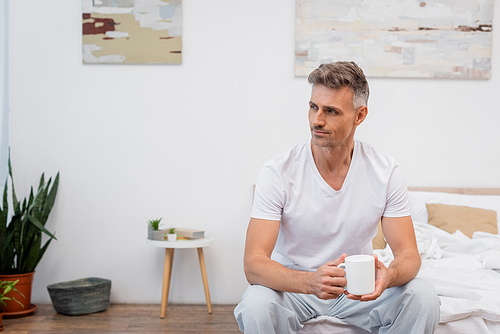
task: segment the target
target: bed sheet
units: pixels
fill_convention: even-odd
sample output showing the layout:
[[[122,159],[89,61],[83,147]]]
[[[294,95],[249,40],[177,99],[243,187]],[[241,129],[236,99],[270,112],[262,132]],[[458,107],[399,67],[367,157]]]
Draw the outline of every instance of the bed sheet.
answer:
[[[415,232],[419,251],[422,258],[422,264],[418,276],[434,285],[441,301],[441,308],[440,323],[435,333],[441,334],[456,333],[500,333],[500,236],[482,232],[475,232],[472,240],[459,231],[451,234],[426,223],[414,222]],[[325,317],[319,317],[305,323],[305,327],[298,333],[340,333],[351,334],[368,333],[349,326],[336,319]],[[389,246],[384,249],[374,251],[387,267],[394,258]]]
[[[439,324],[434,334],[480,334],[496,334],[500,333],[500,322],[486,320],[480,317],[469,317],[463,319]],[[346,324],[339,320],[330,318],[330,317],[321,316],[304,323],[304,328],[297,333],[302,334],[318,334],[322,333],[335,334],[368,334],[369,332],[363,330]]]

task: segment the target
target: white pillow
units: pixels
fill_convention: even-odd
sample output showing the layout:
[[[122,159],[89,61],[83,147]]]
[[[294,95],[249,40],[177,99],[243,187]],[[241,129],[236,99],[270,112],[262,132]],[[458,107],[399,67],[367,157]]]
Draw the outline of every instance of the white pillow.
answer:
[[[425,203],[437,204],[435,203],[441,204],[466,206],[497,211],[497,226],[500,226],[499,222],[500,214],[500,196],[496,195],[476,195],[454,194],[439,192],[409,191],[409,203],[412,219],[415,221],[426,223],[428,222],[428,214]]]

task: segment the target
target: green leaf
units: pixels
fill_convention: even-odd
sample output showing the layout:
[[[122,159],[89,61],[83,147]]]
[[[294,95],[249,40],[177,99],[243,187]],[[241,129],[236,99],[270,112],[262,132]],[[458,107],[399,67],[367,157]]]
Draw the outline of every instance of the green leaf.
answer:
[[[57,240],[54,235],[47,230],[40,222],[37,218],[31,215],[28,215],[28,218],[30,222],[46,234],[50,237]]]
[[[24,225],[26,225],[26,229],[25,233],[24,233],[21,241],[23,245],[23,253],[22,253],[19,266],[21,270],[25,272],[29,272],[30,271],[25,271],[24,266],[24,265],[27,260],[29,250],[27,249],[31,249],[33,243],[36,239],[37,238],[41,238],[41,232],[37,227],[32,224],[29,224],[28,222]],[[37,245],[38,249],[41,246]]]
[[[32,206],[34,202],[33,186],[32,188],[31,186],[29,198],[27,206],[28,208]]]
[[[20,215],[16,215],[12,217],[11,222],[9,225],[9,229],[12,225],[12,242],[15,255],[16,255],[21,252],[21,230],[22,218]],[[18,265],[19,261],[18,260],[19,256],[16,256],[17,260],[14,265],[14,270],[15,270],[19,267]]]
[[[14,234],[14,227],[11,223],[6,230],[6,236],[3,243],[0,248],[0,253],[1,251],[2,257],[0,263],[0,274],[10,274],[13,266],[14,266],[14,257],[15,257],[13,240]]]
[[[50,178],[48,182],[46,185],[42,190],[40,197],[41,197],[40,206],[39,210],[36,215],[36,216],[45,227],[46,222],[48,218],[48,214],[45,218],[44,213],[46,205],[49,189],[51,183],[51,179]]]
[[[3,195],[3,208],[0,208],[1,213],[0,230],[4,230],[5,229],[7,225],[8,211],[8,179],[6,179]]]
[[[44,204],[45,199],[44,192],[44,188],[39,188],[31,203],[31,204],[28,208],[28,214],[32,215],[36,217],[40,220],[39,217],[41,216],[41,212]],[[42,225],[45,225],[45,221],[41,221]]]
[[[20,267],[21,268],[19,268],[21,272],[32,272],[35,268],[39,261],[39,253],[41,245],[41,234],[37,234],[31,241],[33,242],[31,242]]]
[[[40,180],[38,189],[40,190],[43,186],[44,187],[45,184],[44,179],[44,173],[42,173]]]
[[[10,274],[14,265],[14,246],[10,241],[12,238],[12,234],[11,234],[9,239],[9,235],[7,236],[5,244],[3,246],[3,250],[1,250],[1,251],[3,255],[2,259],[0,263],[0,274],[4,275],[9,274]]]
[[[56,178],[55,176],[54,182],[50,191],[47,196],[42,215],[41,219],[45,222],[46,222],[51,211],[53,207],[57,193],[59,181],[59,173],[57,173]],[[47,189],[50,184],[50,179],[47,187]]]
[[[23,307],[24,309],[24,305],[16,299],[13,297],[13,300]],[[24,298],[24,295],[23,296]]]
[[[40,261],[48,247],[50,243],[53,239],[49,239],[41,249],[40,248],[39,257],[37,263],[37,265],[39,261]],[[34,268],[33,269],[34,271]]]
[[[40,217],[43,209],[43,205],[45,200],[44,192],[44,188],[38,188],[37,192],[31,205],[28,209],[28,212],[36,217]],[[44,222],[41,223],[44,225]]]
[[[4,245],[5,245],[5,241],[7,230],[8,205],[7,198],[7,180],[4,189],[3,204],[3,208],[0,208],[0,264],[3,258],[2,254],[3,254],[2,250]]]
[[[10,178],[11,176],[12,191],[12,195],[14,211],[16,214],[20,212],[19,207],[19,203],[16,196],[15,191],[14,182],[11,164],[10,155],[10,148],[9,150],[8,167]]]

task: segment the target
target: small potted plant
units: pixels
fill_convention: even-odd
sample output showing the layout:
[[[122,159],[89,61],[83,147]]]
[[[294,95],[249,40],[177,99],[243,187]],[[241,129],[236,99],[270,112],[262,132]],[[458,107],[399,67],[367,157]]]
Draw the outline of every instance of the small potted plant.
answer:
[[[175,229],[174,227],[170,227],[168,230],[168,234],[167,235],[168,241],[172,242],[177,240],[177,235],[175,231]]]
[[[15,288],[15,286],[18,282],[20,280],[12,281],[1,281],[0,279],[0,331],[4,330],[3,329],[2,321],[4,310],[3,312],[7,300],[13,300],[19,304],[24,308],[24,305],[14,298],[7,297],[7,294],[12,291],[16,291],[22,295],[24,298],[24,295]]]
[[[162,219],[163,218],[158,218],[160,219],[153,219],[148,221],[148,238],[152,240],[156,240],[163,241],[164,239],[165,231],[159,229],[160,223]]]

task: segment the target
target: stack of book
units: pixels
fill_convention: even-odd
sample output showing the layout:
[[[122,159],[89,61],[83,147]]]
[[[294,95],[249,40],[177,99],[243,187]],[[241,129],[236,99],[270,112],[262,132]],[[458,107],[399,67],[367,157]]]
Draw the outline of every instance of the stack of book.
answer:
[[[175,228],[175,232],[176,232],[179,239],[194,239],[203,238],[204,236],[204,232],[206,231],[193,229],[183,228]]]

